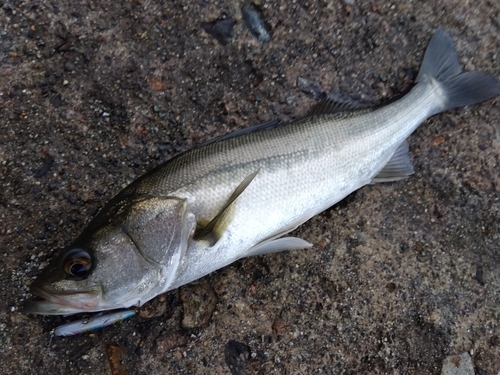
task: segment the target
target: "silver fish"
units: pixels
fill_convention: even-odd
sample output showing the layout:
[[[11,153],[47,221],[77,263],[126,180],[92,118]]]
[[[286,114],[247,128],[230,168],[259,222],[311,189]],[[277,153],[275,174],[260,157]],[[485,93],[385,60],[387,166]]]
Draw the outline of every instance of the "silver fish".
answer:
[[[31,285],[31,291],[36,297],[26,302],[25,311],[38,314],[68,314],[139,306],[158,295],[188,283],[244,257],[313,246],[305,240],[283,236],[365,184],[403,179],[413,173],[406,138],[427,118],[443,111],[484,101],[500,93],[500,79],[483,72],[462,72],[452,39],[444,29],[438,29],[430,41],[415,85],[407,95],[387,106],[369,109],[350,109],[348,103],[336,103],[327,98],[318,104],[307,117],[284,125],[273,122],[231,134],[197,147],[176,157],[136,180],[111,200],[74,243],[55,257]]]

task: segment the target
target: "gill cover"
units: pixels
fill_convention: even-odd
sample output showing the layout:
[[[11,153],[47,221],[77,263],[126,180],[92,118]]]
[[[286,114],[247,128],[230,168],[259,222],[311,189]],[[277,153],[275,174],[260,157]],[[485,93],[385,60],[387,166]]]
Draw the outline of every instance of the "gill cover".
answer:
[[[104,236],[100,236],[99,230],[92,242],[96,259],[96,266],[95,275],[96,279],[105,280],[109,288],[104,285],[104,289],[109,291],[105,297],[109,300],[120,301],[121,307],[140,306],[157,295],[166,291],[175,279],[181,262],[187,250],[188,239],[194,231],[196,223],[193,215],[188,215],[188,202],[184,199],[169,196],[161,197],[144,194],[130,198],[126,198],[116,204],[110,211],[115,211],[114,215],[109,219],[109,223],[103,231],[108,233]],[[115,275],[108,275],[108,270],[116,270]],[[94,278],[92,273],[88,278]]]
[[[186,251],[189,234],[194,230],[195,220],[187,215],[187,204],[186,200],[174,197],[149,197],[144,199],[137,200],[128,207],[127,212],[120,224],[122,231],[128,236],[144,259],[152,265],[160,266],[168,272],[165,287],[169,285],[174,278],[179,265]]]

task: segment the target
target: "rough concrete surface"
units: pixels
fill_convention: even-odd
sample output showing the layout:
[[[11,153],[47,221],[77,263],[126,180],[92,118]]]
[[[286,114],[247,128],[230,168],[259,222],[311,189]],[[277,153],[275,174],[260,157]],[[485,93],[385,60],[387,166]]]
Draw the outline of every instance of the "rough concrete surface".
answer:
[[[314,102],[315,92],[304,93],[297,84],[299,78],[315,90],[332,90],[378,104],[411,88],[427,42],[438,26],[446,27],[455,40],[464,67],[500,75],[500,2],[491,0],[395,1],[323,0],[255,1],[251,8],[263,21],[251,33],[242,18],[240,1],[135,0],[131,1],[77,1],[3,0],[0,6],[0,374],[439,374],[446,356],[470,353],[476,374],[498,374],[500,363],[500,97],[469,108],[453,110],[428,120],[409,139],[416,172],[408,181],[367,186],[299,228],[295,234],[315,244],[313,249],[244,259],[203,279],[195,304],[210,299],[200,315],[189,317],[189,299],[173,290],[143,314],[103,330],[68,338],[51,337],[51,329],[74,318],[28,316],[21,311],[21,303],[28,295],[28,285],[57,250],[70,243],[105,202],[139,175],[198,143],[243,127],[273,119],[290,120],[305,114]],[[264,43],[267,32],[272,40]]]

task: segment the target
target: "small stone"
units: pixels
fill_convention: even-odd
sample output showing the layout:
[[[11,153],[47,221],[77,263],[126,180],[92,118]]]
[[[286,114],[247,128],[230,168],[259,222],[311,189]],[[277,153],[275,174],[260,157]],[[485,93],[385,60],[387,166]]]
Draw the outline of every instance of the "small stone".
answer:
[[[271,41],[271,36],[268,30],[269,28],[263,19],[261,11],[257,8],[253,3],[242,5],[241,11],[244,23],[251,32],[259,41],[263,43],[267,43]]]
[[[156,354],[162,354],[176,348],[187,345],[188,339],[186,335],[180,330],[170,331],[165,334],[158,337],[155,341],[155,348]]]
[[[142,306],[137,310],[138,315],[143,319],[148,320],[157,317],[162,316],[166,312],[167,308],[167,301],[165,295],[166,294],[162,294],[148,302]]]
[[[250,351],[248,346],[244,343],[234,340],[229,340],[225,346],[224,351],[225,357],[225,361],[230,370],[232,375],[240,375],[244,373],[247,361],[249,357]]]
[[[218,41],[222,45],[226,45],[230,42],[234,35],[233,27],[234,23],[232,19],[228,17],[229,18],[224,18],[218,19],[212,22],[202,22],[201,26],[205,32],[206,32]]]
[[[288,324],[283,320],[279,318],[277,318],[273,321],[272,326],[272,330],[274,335],[277,335],[286,330],[290,328],[289,324]]]
[[[49,102],[55,107],[53,108],[58,108],[62,106],[63,102],[62,103],[62,98],[59,94],[55,94],[50,97]]]
[[[127,369],[124,367],[123,362],[125,354],[125,347],[119,345],[114,343],[107,344],[106,350],[111,370],[112,375],[119,374],[124,374],[128,373]]]
[[[298,77],[297,80],[297,85],[300,90],[305,93],[310,95],[316,100],[320,99],[323,95],[324,91],[319,84],[319,83],[316,82],[303,77]]]
[[[210,320],[215,309],[217,301],[217,297],[211,286],[205,280],[197,283],[193,283],[185,286],[180,289],[180,297],[183,303],[183,316],[181,324],[183,328],[188,329],[198,328],[206,325]]]
[[[172,153],[173,149],[173,146],[171,144],[167,143],[165,144],[159,144],[157,148],[160,153],[165,153],[169,154]]]
[[[74,63],[70,61],[67,61],[64,65],[64,69],[67,71],[74,71],[76,67]]]
[[[70,204],[76,204],[77,202],[77,200],[70,192],[66,191],[63,194],[64,198],[66,198]]]
[[[38,179],[46,175],[51,169],[54,163],[54,158],[50,157],[46,159],[44,163],[39,170],[35,173],[34,177]]]
[[[389,292],[394,292],[394,291],[396,288],[396,284],[392,282],[391,282],[387,284],[386,287]]]
[[[253,280],[257,280],[261,279],[264,275],[262,271],[259,269],[255,269],[253,273],[252,278]]]
[[[449,356],[444,360],[443,365],[441,372],[441,375],[475,375],[474,368],[471,357],[470,357],[469,353],[465,352],[459,355]]]
[[[162,81],[153,77],[149,79],[151,80],[150,81],[151,89],[154,91],[163,91],[166,89],[166,85],[165,82]]]

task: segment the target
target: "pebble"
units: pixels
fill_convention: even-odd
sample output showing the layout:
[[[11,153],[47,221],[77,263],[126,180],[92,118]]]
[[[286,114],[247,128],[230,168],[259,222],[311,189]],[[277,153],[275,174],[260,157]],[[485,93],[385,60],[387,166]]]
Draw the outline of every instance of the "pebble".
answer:
[[[123,365],[125,354],[126,348],[115,343],[111,343],[106,346],[106,351],[108,358],[112,375],[123,375],[128,373],[127,369]]]
[[[55,107],[53,108],[58,108],[62,106],[63,103],[62,100],[61,96],[59,94],[55,94],[51,96],[49,100],[50,104],[51,104]]]
[[[162,354],[176,348],[187,345],[188,339],[186,335],[180,330],[170,331],[158,337],[155,341],[155,348],[156,354]]]
[[[165,153],[169,154],[173,152],[173,147],[170,143],[166,143],[164,144],[159,144],[157,148],[160,153]]]
[[[64,198],[66,198],[70,204],[75,204],[77,203],[77,199],[70,193],[67,191],[66,190],[63,194]]]
[[[443,366],[441,371],[441,375],[475,375],[474,368],[471,357],[470,357],[469,353],[465,352],[459,355],[448,356],[444,361]]]
[[[476,268],[476,270],[474,278],[479,284],[483,286],[484,284],[483,272],[483,268],[482,265],[477,265]]]
[[[320,99],[323,95],[324,91],[319,84],[315,81],[313,81],[303,77],[298,77],[297,80],[297,87],[303,92],[310,95],[316,100]]]
[[[54,158],[50,157],[44,162],[44,163],[40,169],[35,173],[34,177],[36,178],[40,178],[44,176],[49,172],[52,167],[54,163]]]
[[[270,42],[271,38],[268,28],[263,19],[260,11],[252,4],[245,4],[241,9],[242,16],[245,24],[254,36],[262,43],[266,43]]]
[[[234,340],[229,340],[226,344],[224,349],[225,359],[226,364],[229,368],[232,375],[237,375],[244,374],[245,372],[246,363],[249,357],[250,351],[248,345],[244,343]]]
[[[165,294],[162,294],[148,302],[136,310],[137,314],[143,319],[148,320],[157,317],[162,316],[166,312],[167,308],[167,300]]]
[[[181,288],[179,292],[181,300],[183,303],[183,317],[181,323],[182,328],[189,329],[198,328],[207,325],[211,318],[216,306],[217,301],[217,297],[212,287],[205,281],[200,281],[200,282],[189,284]]]
[[[213,37],[222,45],[226,45],[230,42],[234,35],[233,27],[235,22],[229,17],[225,18],[218,19],[212,22],[202,22],[201,26],[207,33]]]
[[[68,61],[64,64],[64,68],[65,70],[70,72],[75,70],[76,67],[74,63],[70,61]]]

